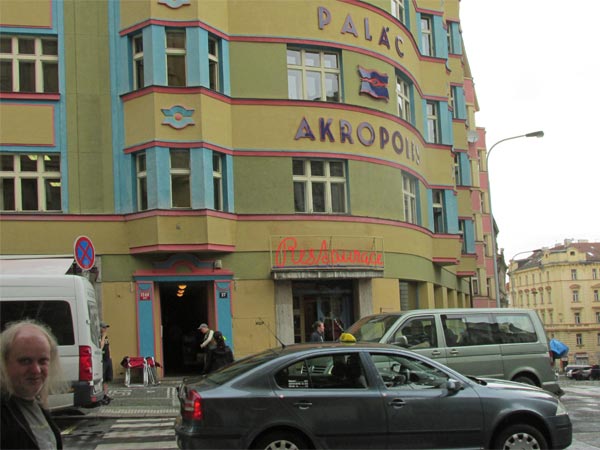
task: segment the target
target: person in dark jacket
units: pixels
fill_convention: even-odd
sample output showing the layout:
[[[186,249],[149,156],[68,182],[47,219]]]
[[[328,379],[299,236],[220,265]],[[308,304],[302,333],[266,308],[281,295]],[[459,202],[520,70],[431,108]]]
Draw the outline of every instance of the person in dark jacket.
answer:
[[[214,339],[216,343],[216,348],[212,352],[212,356],[209,371],[213,371],[226,365],[234,361],[233,353],[230,347],[226,345],[225,337],[223,335],[220,331],[214,331]]]
[[[60,366],[57,343],[51,332],[44,326],[33,321],[26,320],[9,324],[0,336],[0,400],[1,406],[0,423],[0,449],[62,449],[62,442],[60,432],[46,408],[47,396],[52,387],[60,385]]]
[[[324,335],[325,327],[323,322],[321,321],[316,321],[313,325],[313,330],[314,330],[310,338],[310,342],[324,342]]]

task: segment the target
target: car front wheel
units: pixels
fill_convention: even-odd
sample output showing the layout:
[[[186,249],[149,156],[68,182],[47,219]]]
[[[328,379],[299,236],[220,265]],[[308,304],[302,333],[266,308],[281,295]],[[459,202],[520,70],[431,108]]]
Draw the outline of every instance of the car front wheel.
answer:
[[[253,446],[254,449],[269,450],[300,450],[310,448],[305,438],[298,434],[291,431],[274,431],[266,434],[260,437]]]
[[[493,446],[494,449],[509,450],[517,449],[524,450],[538,450],[547,449],[548,445],[543,435],[535,428],[529,425],[523,424],[516,424],[508,427],[500,432],[495,439]]]

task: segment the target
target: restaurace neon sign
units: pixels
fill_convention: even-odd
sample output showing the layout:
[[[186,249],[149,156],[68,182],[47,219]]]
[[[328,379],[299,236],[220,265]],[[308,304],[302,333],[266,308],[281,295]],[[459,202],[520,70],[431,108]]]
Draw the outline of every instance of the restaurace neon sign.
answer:
[[[329,248],[327,239],[323,239],[319,248],[310,247],[303,249],[298,248],[297,238],[292,237],[285,237],[280,241],[275,254],[275,267],[305,267],[316,266],[337,267],[360,266],[378,267],[383,268],[383,253],[380,251],[352,249],[348,250]]]

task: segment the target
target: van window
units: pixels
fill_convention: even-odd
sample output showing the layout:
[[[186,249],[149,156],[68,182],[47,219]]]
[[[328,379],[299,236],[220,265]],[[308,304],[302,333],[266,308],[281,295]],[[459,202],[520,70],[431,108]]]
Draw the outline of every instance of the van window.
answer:
[[[442,316],[442,323],[448,346],[462,346],[489,345],[497,343],[494,339],[494,325],[491,317],[487,314],[466,314],[462,315],[452,315]],[[453,340],[454,344],[450,343]]]
[[[88,304],[88,309],[90,321],[89,325],[90,327],[90,335],[92,340],[95,344],[99,346],[101,338],[100,329],[100,322],[97,305],[95,302],[90,301]]]
[[[402,342],[402,336],[404,336],[409,349],[428,348],[433,348],[438,347],[438,342],[435,322],[435,318],[431,316],[426,317],[418,317],[410,320],[395,332],[392,343],[398,345],[398,343]]]
[[[359,320],[346,331],[354,336],[358,341],[373,342],[380,342],[383,337],[391,327],[393,327],[400,315],[381,315],[377,316],[368,316]]]
[[[498,325],[499,340],[503,343],[518,343],[537,342],[537,335],[533,324],[530,317],[524,314],[500,314],[495,317]]]
[[[59,345],[75,345],[72,315],[70,305],[67,301],[52,300],[30,301],[5,301],[0,302],[0,314],[2,331],[8,323],[28,319],[32,319],[45,324],[49,327],[56,338]]]

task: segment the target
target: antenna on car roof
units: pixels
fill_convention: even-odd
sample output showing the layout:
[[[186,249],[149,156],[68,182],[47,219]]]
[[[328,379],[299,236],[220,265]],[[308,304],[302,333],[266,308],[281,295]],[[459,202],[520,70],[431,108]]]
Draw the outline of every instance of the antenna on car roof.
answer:
[[[271,329],[267,323],[260,317],[257,317],[259,318],[255,321],[255,325],[260,325],[258,326],[265,325],[270,333],[274,336],[277,341],[281,344],[282,348],[286,348],[286,346],[280,339]]]

